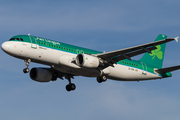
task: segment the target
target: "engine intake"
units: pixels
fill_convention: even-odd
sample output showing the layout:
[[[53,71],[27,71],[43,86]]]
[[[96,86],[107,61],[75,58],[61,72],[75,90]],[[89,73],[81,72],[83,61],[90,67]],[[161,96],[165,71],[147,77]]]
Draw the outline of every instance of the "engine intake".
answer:
[[[81,67],[90,68],[96,68],[100,65],[100,61],[99,61],[98,57],[92,56],[93,55],[82,54],[78,54],[76,58],[76,64]]]
[[[51,72],[45,69],[39,68],[32,68],[30,72],[30,78],[35,81],[40,82],[47,82],[51,81],[51,80],[53,76]]]

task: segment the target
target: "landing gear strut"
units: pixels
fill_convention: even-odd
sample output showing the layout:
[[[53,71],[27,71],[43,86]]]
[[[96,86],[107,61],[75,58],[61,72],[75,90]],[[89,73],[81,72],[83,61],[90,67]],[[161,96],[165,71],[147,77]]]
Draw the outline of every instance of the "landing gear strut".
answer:
[[[100,83],[104,82],[108,79],[107,78],[106,76],[99,76],[101,77],[97,77],[97,82]]]
[[[24,74],[25,73],[28,73],[29,71],[29,67],[28,69],[29,65],[30,61],[31,63],[31,59],[26,59],[28,60],[24,60],[26,64],[25,63],[26,67],[26,68],[23,69]]]
[[[68,91],[75,90],[76,89],[76,85],[73,83],[71,83],[71,78],[73,78],[73,76],[67,75],[65,77],[69,82],[68,86],[67,84],[66,87],[67,92]]]

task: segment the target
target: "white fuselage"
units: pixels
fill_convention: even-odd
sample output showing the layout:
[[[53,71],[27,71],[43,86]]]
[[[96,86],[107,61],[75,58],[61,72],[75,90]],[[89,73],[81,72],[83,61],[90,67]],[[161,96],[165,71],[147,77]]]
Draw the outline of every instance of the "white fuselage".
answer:
[[[2,49],[7,53],[17,58],[25,60],[30,58],[32,62],[48,65],[61,72],[81,76],[92,77],[96,77],[103,73],[105,75],[109,78],[114,80],[133,81],[145,80],[154,79],[159,79],[162,77],[157,74],[148,72],[148,71],[123,65],[119,64],[114,64],[114,67],[108,67],[101,72],[100,70],[96,69],[84,68],[80,67],[73,62],[75,59],[77,55],[72,53],[67,52],[49,48],[37,45],[38,44],[34,44],[23,42],[9,41],[2,43]]]

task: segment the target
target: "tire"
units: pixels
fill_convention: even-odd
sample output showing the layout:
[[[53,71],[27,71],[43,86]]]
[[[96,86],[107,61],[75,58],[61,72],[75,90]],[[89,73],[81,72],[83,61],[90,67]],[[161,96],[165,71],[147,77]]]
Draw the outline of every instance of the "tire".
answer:
[[[76,89],[76,85],[73,83],[66,85],[66,90],[68,91],[75,90]]]
[[[102,76],[100,77],[103,82],[104,82],[108,79],[107,78],[106,76]]]
[[[24,73],[28,73],[30,71],[28,70],[30,69],[27,68],[23,69],[23,71]]]
[[[69,83],[67,86],[66,84],[66,89],[67,91],[71,91],[71,87]]]
[[[97,81],[98,83],[102,83],[102,81],[100,77],[97,77]]]
[[[73,83],[71,83],[70,86],[71,86],[71,90],[75,90],[76,89],[76,85]]]

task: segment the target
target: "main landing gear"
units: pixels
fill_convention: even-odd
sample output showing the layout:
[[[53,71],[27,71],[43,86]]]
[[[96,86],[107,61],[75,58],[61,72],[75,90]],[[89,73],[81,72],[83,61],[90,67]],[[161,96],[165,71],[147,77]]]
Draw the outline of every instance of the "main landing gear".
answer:
[[[71,78],[75,79],[72,77],[74,76],[66,75],[65,74],[65,78],[70,82],[68,83],[70,84],[66,85],[66,89],[67,91],[71,91],[76,89],[76,85],[73,83],[71,83]]]
[[[24,74],[25,73],[28,73],[29,71],[29,67],[28,69],[29,65],[30,61],[31,63],[31,59],[26,59],[28,60],[24,60],[26,64],[25,63],[26,67],[26,68],[23,69]]]
[[[108,79],[107,78],[106,76],[99,76],[101,77],[97,77],[97,82],[100,83],[104,82]]]

